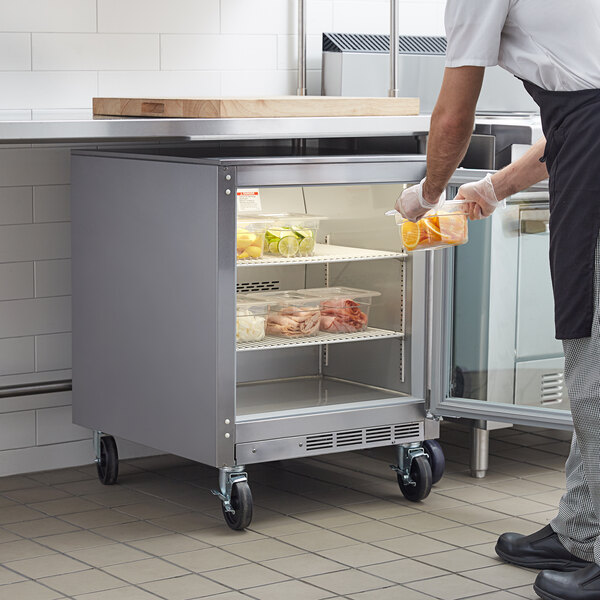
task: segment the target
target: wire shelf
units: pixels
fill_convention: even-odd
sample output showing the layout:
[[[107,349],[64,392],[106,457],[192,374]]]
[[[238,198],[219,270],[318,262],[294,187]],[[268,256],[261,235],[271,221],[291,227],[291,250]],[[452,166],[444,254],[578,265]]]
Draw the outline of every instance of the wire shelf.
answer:
[[[368,328],[364,331],[349,333],[332,333],[320,332],[315,336],[307,338],[284,338],[269,336],[260,341],[252,342],[237,342],[237,351],[243,351],[262,350],[306,346],[312,346],[329,344],[366,341],[379,339],[400,338],[404,337],[403,333],[395,331],[373,328]]]
[[[376,260],[395,258],[404,258],[408,255],[403,252],[383,251],[332,245],[326,244],[316,244],[315,249],[314,256],[304,257],[299,256],[288,258],[272,255],[265,255],[261,258],[255,259],[241,260],[237,261],[237,267],[253,267],[276,266],[306,264],[319,264],[335,262],[346,262]]]

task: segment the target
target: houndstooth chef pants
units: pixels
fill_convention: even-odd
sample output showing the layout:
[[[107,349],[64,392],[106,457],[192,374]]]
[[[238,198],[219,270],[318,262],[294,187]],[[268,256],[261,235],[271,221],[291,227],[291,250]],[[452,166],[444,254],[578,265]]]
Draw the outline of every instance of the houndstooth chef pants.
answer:
[[[582,559],[600,564],[600,236],[596,245],[594,289],[595,299],[595,313],[590,337],[563,341],[565,357],[565,377],[575,429],[572,440],[571,451],[566,463],[567,490],[560,502],[558,515],[551,523],[551,527],[558,535],[560,541],[569,552]]]

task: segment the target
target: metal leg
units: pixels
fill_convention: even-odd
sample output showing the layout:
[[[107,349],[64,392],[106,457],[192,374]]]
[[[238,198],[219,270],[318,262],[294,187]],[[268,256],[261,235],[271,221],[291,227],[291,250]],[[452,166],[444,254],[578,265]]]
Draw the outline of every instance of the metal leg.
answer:
[[[235,514],[235,511],[231,504],[231,494],[233,486],[237,483],[247,482],[248,480],[247,474],[244,466],[236,466],[234,467],[224,467],[219,469],[219,490],[212,490],[213,494],[221,499],[223,506],[225,512]]]
[[[475,478],[485,478],[489,464],[489,431],[475,426],[473,426],[471,430],[472,434],[471,449],[471,476]]]
[[[103,435],[101,431],[93,430],[93,442],[95,454],[95,462],[100,463],[101,458],[101,454],[100,439]]]

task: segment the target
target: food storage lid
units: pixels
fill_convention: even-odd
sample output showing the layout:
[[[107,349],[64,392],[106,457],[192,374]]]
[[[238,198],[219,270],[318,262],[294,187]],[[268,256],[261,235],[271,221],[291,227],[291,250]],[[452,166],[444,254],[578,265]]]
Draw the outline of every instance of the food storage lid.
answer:
[[[253,294],[239,293],[236,296],[236,300],[237,308],[244,308],[250,310],[254,312],[258,312],[266,314],[271,303],[268,301],[260,298]]]
[[[371,298],[382,295],[380,292],[346,287],[327,287],[323,288],[313,288],[302,291],[307,295],[319,297],[323,300],[331,299],[335,299],[364,300],[370,302]]]
[[[270,222],[278,225],[283,224],[300,225],[308,221],[319,221],[328,219],[328,217],[310,214],[298,213],[261,213],[260,217],[263,217]]]
[[[245,214],[243,216],[238,214],[237,224],[238,228],[242,226],[254,225],[261,226],[264,230],[271,221],[270,220],[261,215],[251,214]]]
[[[437,217],[452,214],[466,214],[464,208],[468,203],[466,199],[454,199],[443,202],[444,203],[440,209],[433,209],[424,215],[421,220],[433,217]],[[394,216],[397,224],[401,224],[407,220],[396,210],[392,210],[385,212],[386,216]]]
[[[319,296],[308,295],[299,291],[274,291],[270,292],[266,292],[253,294],[254,297],[259,298],[267,302],[271,305],[296,306],[306,306],[310,305],[317,306],[318,302],[326,298],[326,295],[322,298]]]

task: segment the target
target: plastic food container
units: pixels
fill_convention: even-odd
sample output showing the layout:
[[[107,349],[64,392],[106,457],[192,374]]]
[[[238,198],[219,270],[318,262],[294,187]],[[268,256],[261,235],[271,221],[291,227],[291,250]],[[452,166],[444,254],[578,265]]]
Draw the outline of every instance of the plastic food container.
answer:
[[[333,287],[331,288],[322,288],[308,289],[303,292],[308,295],[320,298],[320,308],[321,312],[320,325],[320,331],[334,333],[350,333],[367,330],[369,313],[373,297],[380,296],[380,292],[343,287]]]
[[[259,341],[265,338],[269,303],[245,294],[237,294],[236,299],[236,342],[248,342]]]
[[[265,252],[274,255],[288,258],[298,256],[305,257],[314,255],[317,233],[320,221],[326,218],[306,214],[286,213],[279,214],[267,214],[263,215],[268,222],[265,238]]]
[[[261,217],[239,217],[237,224],[237,260],[256,259],[263,257],[265,234],[267,227],[267,221]]]
[[[253,294],[254,298],[261,299],[269,304],[266,333],[270,336],[289,338],[310,337],[318,334],[320,327],[320,298],[293,291],[282,292],[276,291]]]
[[[399,227],[399,232],[406,251],[424,250],[462,245],[468,242],[468,217],[465,211],[465,204],[461,201],[446,201],[439,211],[431,211],[415,224],[406,220],[399,214],[395,215],[396,222]]]

